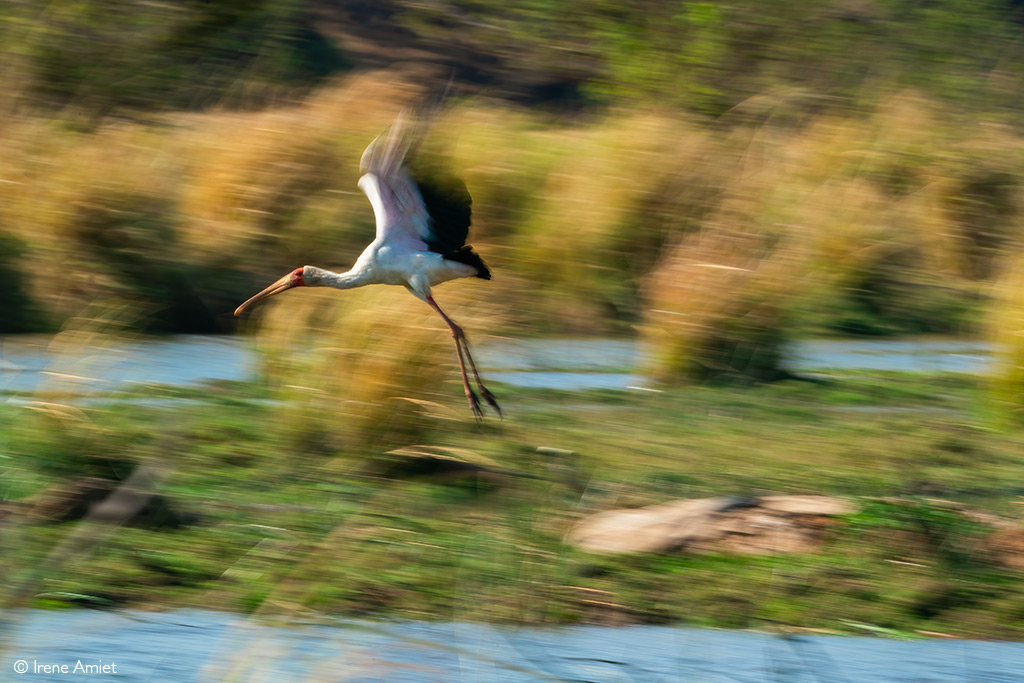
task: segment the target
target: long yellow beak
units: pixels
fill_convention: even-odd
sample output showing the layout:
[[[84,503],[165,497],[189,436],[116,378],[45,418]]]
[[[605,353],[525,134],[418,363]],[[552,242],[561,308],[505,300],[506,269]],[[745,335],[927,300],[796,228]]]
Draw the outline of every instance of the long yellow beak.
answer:
[[[292,272],[278,280],[240,305],[234,312],[235,317],[239,315],[245,310],[257,302],[294,287],[302,285],[301,275]]]

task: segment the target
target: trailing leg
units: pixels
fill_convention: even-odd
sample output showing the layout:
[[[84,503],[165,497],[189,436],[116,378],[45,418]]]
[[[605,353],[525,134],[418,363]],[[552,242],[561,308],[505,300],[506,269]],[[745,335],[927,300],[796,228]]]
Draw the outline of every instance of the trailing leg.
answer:
[[[474,413],[479,419],[482,415],[479,404],[479,400],[470,387],[464,362],[468,361],[478,388],[485,401],[498,413],[499,417],[504,416],[494,396],[483,384],[476,366],[469,349],[468,341],[464,332],[458,325],[441,310],[432,297],[428,296],[426,301],[442,318],[449,328],[454,339],[459,356],[459,362],[467,398]]]

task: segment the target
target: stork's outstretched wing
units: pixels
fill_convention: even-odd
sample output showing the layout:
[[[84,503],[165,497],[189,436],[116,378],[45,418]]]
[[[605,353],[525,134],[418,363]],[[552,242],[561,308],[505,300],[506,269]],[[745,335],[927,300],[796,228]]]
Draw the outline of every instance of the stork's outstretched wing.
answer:
[[[374,140],[363,153],[359,169],[364,173],[357,184],[368,198],[375,212],[377,241],[398,241],[409,242],[422,249],[427,250],[426,240],[430,217],[418,189],[405,168],[404,159],[412,143],[409,127],[408,114],[403,111],[387,131]]]
[[[358,184],[370,201],[376,217],[377,240],[390,242],[401,241],[420,249],[433,251],[446,255],[457,251],[465,244],[471,219],[471,198],[464,184],[457,179],[436,174],[412,176],[404,160],[424,125],[411,119],[409,114],[403,111],[388,130],[372,142],[361,156],[361,169],[364,173]]]

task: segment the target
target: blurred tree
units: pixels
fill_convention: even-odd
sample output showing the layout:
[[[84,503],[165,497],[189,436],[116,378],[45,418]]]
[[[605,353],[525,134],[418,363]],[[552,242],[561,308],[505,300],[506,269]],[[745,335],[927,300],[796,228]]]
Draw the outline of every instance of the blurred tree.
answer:
[[[969,103],[983,97],[995,106],[1020,102],[1020,87],[991,87],[1000,74],[1012,74],[1023,57],[1012,5],[1004,0],[935,0],[927,3],[902,0],[840,0],[810,4],[792,0],[739,0],[730,4],[702,1],[620,3],[612,0],[586,0],[570,3],[553,0],[521,0],[505,3],[476,0],[425,3],[406,0],[384,0],[393,10],[391,20],[401,22],[413,35],[458,60],[473,52],[493,80],[573,82],[588,99],[607,102],[624,98],[683,106],[718,115],[742,100],[779,86],[799,86],[821,95],[856,97],[885,84],[921,87],[943,97]]]
[[[24,56],[33,93],[43,101],[84,111],[89,117],[98,117],[114,109],[198,108],[225,103],[255,104],[287,87],[306,86],[343,65],[340,55],[312,29],[302,3],[292,0],[229,1],[189,0],[171,3],[130,0],[53,0],[42,10],[31,11],[18,3],[9,3],[7,15],[7,51]]]
[[[4,293],[0,298],[0,333],[14,333],[38,331],[45,328],[44,318],[34,307],[31,298],[27,292],[23,274],[19,265],[19,260],[24,248],[20,241],[12,237],[0,234],[0,279],[3,283]]]
[[[836,0],[810,4],[793,0],[738,0],[729,4],[700,0],[621,2],[613,0],[511,0],[377,0],[184,0],[172,3],[135,0],[54,0],[41,9],[19,0],[0,0],[0,21],[9,68],[26,72],[35,93],[50,102],[84,108],[92,115],[122,107],[191,108],[220,104],[251,105],[281,92],[306,89],[324,75],[351,66],[378,66],[400,61],[432,61],[455,65],[460,79],[488,86],[500,96],[577,105],[629,100],[674,105],[718,116],[748,98],[778,87],[799,87],[826,98],[871,98],[881,86],[916,87],[955,102],[1011,107],[1021,103],[1021,87],[1014,75],[1024,60],[1019,38],[1021,14],[1014,0]]]
[[[172,201],[164,197],[98,193],[77,204],[73,226],[75,242],[84,248],[97,272],[96,277],[106,282],[105,294],[141,303],[146,319],[136,324],[145,332],[209,333],[223,330],[198,293],[207,288],[210,280],[223,277],[226,273],[187,264],[180,259],[177,247],[178,214]]]

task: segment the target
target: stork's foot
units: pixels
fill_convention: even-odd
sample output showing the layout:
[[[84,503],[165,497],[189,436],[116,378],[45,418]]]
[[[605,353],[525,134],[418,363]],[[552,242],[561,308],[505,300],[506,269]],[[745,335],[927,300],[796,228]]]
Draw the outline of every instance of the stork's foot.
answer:
[[[472,412],[476,420],[481,421],[484,415],[481,406],[480,401],[476,393],[467,386],[466,389],[466,397]]]
[[[503,419],[503,413],[493,394],[485,387],[481,384],[479,386],[480,394],[492,409],[494,409],[500,419]]]

